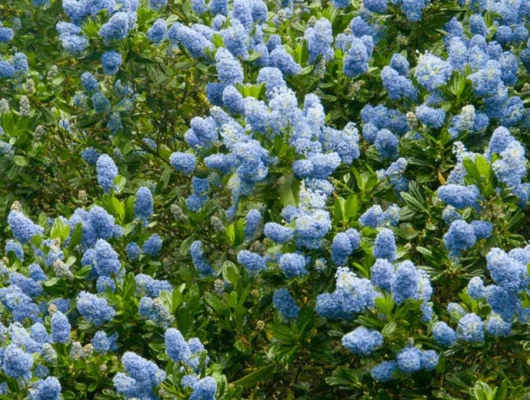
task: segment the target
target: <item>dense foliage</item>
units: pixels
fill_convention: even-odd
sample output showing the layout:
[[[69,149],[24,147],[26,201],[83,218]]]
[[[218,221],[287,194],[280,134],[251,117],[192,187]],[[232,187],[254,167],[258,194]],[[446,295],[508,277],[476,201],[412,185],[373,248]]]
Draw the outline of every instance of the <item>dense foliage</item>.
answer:
[[[530,398],[530,275],[529,214],[530,193],[525,148],[530,145],[530,46],[529,36],[530,0],[314,0],[4,0],[0,2],[0,380],[0,400],[126,399],[458,399],[467,398],[493,400]]]

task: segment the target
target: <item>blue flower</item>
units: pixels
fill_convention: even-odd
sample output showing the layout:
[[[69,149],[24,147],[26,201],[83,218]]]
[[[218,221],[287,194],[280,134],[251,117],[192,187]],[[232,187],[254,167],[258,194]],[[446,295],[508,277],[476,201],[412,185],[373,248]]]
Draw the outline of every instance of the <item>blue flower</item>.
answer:
[[[254,272],[258,273],[262,271],[266,268],[266,261],[263,257],[258,254],[251,252],[247,250],[243,250],[238,253],[237,258],[238,262],[246,268],[250,272]]]
[[[94,92],[97,91],[98,87],[98,82],[94,76],[89,72],[84,72],[81,76],[81,81],[84,91],[89,94]]]
[[[375,306],[375,299],[378,295],[369,280],[357,278],[348,268],[339,267],[336,274],[337,281],[336,284],[336,291],[332,293],[323,293],[317,297],[317,301],[316,310],[318,314],[327,318],[336,319],[351,319],[355,314]]]
[[[210,11],[212,15],[220,14],[223,15],[227,15],[228,13],[228,0],[211,0],[210,3]]]
[[[490,237],[493,231],[493,225],[491,222],[487,221],[472,221],[471,224],[474,230],[476,238],[479,239],[485,239]]]
[[[34,223],[22,213],[13,209],[8,216],[8,223],[11,230],[15,238],[22,243],[28,243],[36,235],[40,235],[42,232],[42,228]]]
[[[400,75],[405,76],[407,75],[409,71],[410,65],[406,58],[402,55],[399,53],[395,53],[392,57],[390,64],[390,67],[397,71]]]
[[[196,157],[192,154],[185,153],[179,152],[175,152],[171,154],[169,161],[171,165],[178,171],[182,172],[189,175],[195,170],[196,164]]]
[[[396,361],[399,369],[404,372],[409,373],[413,373],[419,371],[422,367],[422,352],[418,348],[414,347],[406,347],[397,354]]]
[[[482,343],[484,340],[484,324],[480,317],[473,313],[469,313],[464,316],[459,320],[457,330],[457,335],[458,339],[466,342],[473,343]]]
[[[238,57],[243,59],[247,59],[249,55],[248,50],[248,44],[249,38],[248,33],[243,25],[236,18],[232,22],[232,26],[227,28],[220,31],[224,43],[226,47],[234,57]]]
[[[84,161],[85,160],[88,164],[92,165],[96,165],[97,161],[99,158],[101,154],[100,152],[92,147],[88,147],[83,150],[81,155]]]
[[[366,328],[362,326],[343,336],[342,341],[343,346],[350,350],[353,354],[361,356],[367,356],[383,345],[383,337],[381,333],[375,330]]]
[[[438,364],[439,360],[439,357],[437,353],[433,350],[428,350],[426,351],[422,351],[420,356],[421,358],[421,367],[423,370],[430,371],[434,370]]]
[[[13,29],[6,27],[0,27],[0,43],[7,43],[11,41],[14,37],[14,33]]]
[[[189,399],[190,400],[215,400],[216,396],[217,388],[217,384],[215,380],[211,377],[205,377],[197,382],[193,387],[193,391]]]
[[[397,158],[399,154],[398,150],[399,142],[398,138],[388,129],[381,129],[377,134],[374,144],[378,152],[383,159],[393,159]]]
[[[282,255],[279,261],[280,267],[286,277],[291,278],[307,274],[306,265],[306,259],[302,256],[298,254],[294,253],[288,253]]]
[[[156,257],[159,253],[162,247],[162,242],[163,242],[161,238],[158,234],[153,234],[145,241],[143,245],[143,249],[146,253],[152,257]]]
[[[151,9],[158,10],[160,10],[167,5],[167,0],[150,0],[149,4]]]
[[[152,42],[156,44],[159,44],[167,38],[167,32],[168,32],[165,20],[161,19],[157,19],[147,33],[147,38]]]
[[[384,14],[387,10],[388,5],[387,4],[387,0],[363,0],[363,3],[366,9],[371,12],[382,14]]]
[[[333,263],[337,265],[342,265],[346,264],[349,256],[354,250],[352,244],[351,240],[347,233],[340,232],[336,235],[333,240],[331,248],[331,258]]]
[[[302,70],[301,66],[296,63],[291,55],[286,52],[283,46],[277,46],[270,54],[270,62],[272,67],[277,67],[285,76],[292,75],[296,75],[300,74]]]
[[[473,277],[469,282],[466,288],[467,292],[471,298],[475,299],[476,300],[480,299],[484,297],[484,284],[481,278],[479,277]]]
[[[141,187],[137,190],[134,208],[136,218],[146,221],[153,213],[153,200],[151,192],[147,187]]]
[[[99,326],[112,320],[115,314],[115,310],[107,304],[107,301],[92,294],[82,290],[77,297],[77,309],[84,318],[95,326]]]
[[[418,92],[411,80],[405,77],[400,75],[397,71],[390,67],[386,65],[383,69],[381,73],[381,77],[383,85],[388,92],[389,98],[393,100],[406,99],[411,99],[416,101]]]
[[[192,0],[191,3],[192,8],[193,12],[199,16],[201,16],[208,11],[208,8],[204,0]]]
[[[118,174],[118,169],[116,165],[110,156],[103,154],[98,159],[96,167],[97,169],[97,177],[98,183],[104,190],[107,194],[114,186],[114,181]]]
[[[48,279],[46,275],[43,271],[40,265],[36,264],[32,264],[29,266],[29,270],[30,276],[33,280],[37,282],[40,281],[44,281]]]
[[[146,294],[150,297],[159,297],[163,291],[172,292],[173,288],[171,284],[168,281],[155,279],[148,275],[142,274],[137,274],[136,279],[137,294]]]
[[[351,0],[332,0],[332,3],[335,8],[344,8],[348,7],[351,3]]]
[[[24,251],[20,243],[11,239],[6,242],[4,250],[5,250],[5,253],[9,253],[12,252],[20,261],[24,261]]]
[[[503,88],[501,66],[499,62],[495,60],[489,60],[484,68],[468,76],[468,78],[472,83],[475,95],[482,97],[490,96],[494,96],[498,90]]]
[[[34,389],[30,390],[30,400],[59,400],[61,393],[61,387],[60,383],[58,379],[54,377],[47,377],[46,379],[40,380],[34,385]]]
[[[394,300],[398,305],[409,299],[413,299],[418,297],[418,292],[420,288],[420,275],[417,269],[411,261],[405,261],[399,264],[393,277],[391,284],[391,289]]]
[[[480,194],[478,188],[474,185],[465,186],[452,184],[448,184],[442,186],[438,188],[437,193],[441,200],[457,209],[462,209],[468,207],[477,207]]]
[[[103,24],[98,33],[100,37],[101,37],[107,42],[115,40],[122,40],[126,38],[129,30],[131,27],[129,23],[129,18],[127,12],[117,12],[109,19],[107,23]]]
[[[486,329],[489,334],[495,337],[503,337],[508,336],[511,332],[512,325],[511,322],[507,322],[498,314],[491,312],[486,322]]]
[[[51,319],[52,342],[57,343],[65,343],[70,340],[71,326],[69,322],[67,317],[60,311],[56,311]]]
[[[382,259],[387,259],[392,262],[397,258],[396,249],[397,251],[394,234],[390,229],[384,228],[378,234],[375,241],[373,250],[373,254],[375,258]]]
[[[117,392],[129,398],[135,397],[148,399],[153,398],[153,389],[165,380],[166,376],[165,372],[157,367],[154,363],[143,358],[132,352],[126,352],[122,358],[122,363],[127,373],[117,373],[113,380]]]
[[[11,157],[14,155],[14,150],[12,145],[3,141],[0,141],[0,156]],[[1,69],[1,65],[0,67]]]
[[[332,26],[329,20],[325,18],[322,18],[317,21],[313,27],[308,27],[304,34],[305,40],[307,41],[308,53],[308,63],[314,63],[320,57],[325,60],[332,60],[334,53],[331,47],[333,40]]]
[[[432,108],[426,105],[420,105],[416,110],[416,116],[420,122],[424,124],[430,128],[437,129],[441,128],[444,124],[445,117],[446,115],[444,109],[438,109]]]
[[[25,353],[22,349],[17,346],[13,344],[9,344],[5,349],[3,353],[3,357],[2,368],[7,376],[13,378],[18,378],[31,379],[31,369],[33,365],[33,359],[31,354]]]
[[[181,379],[180,383],[182,387],[187,388],[193,388],[194,386],[198,381],[198,379],[196,375],[186,375]]]
[[[359,223],[361,227],[366,226],[373,228],[377,227],[382,223],[384,218],[384,214],[382,208],[378,205],[374,205],[364,212],[359,219]]]
[[[94,350],[98,353],[103,353],[103,354],[109,351],[111,343],[110,344],[109,339],[107,336],[105,332],[100,330],[101,331],[97,331],[91,341],[92,346],[93,344]]]
[[[251,3],[244,0],[234,0],[232,8],[232,18],[239,21],[243,25],[247,31],[251,29],[253,24],[253,20],[250,5]]]
[[[457,220],[452,222],[448,231],[444,236],[444,242],[451,255],[455,256],[459,255],[461,251],[466,250],[470,248],[475,244],[477,239],[472,225],[468,224],[462,220]]]
[[[110,244],[106,241],[102,239],[98,239],[94,248],[95,270],[99,276],[113,276],[117,275],[121,267],[121,264],[118,258],[118,254],[114,250]]]
[[[455,344],[456,340],[456,332],[444,322],[438,321],[433,327],[433,336],[436,342],[445,347],[451,347]]]
[[[169,327],[174,320],[174,318],[168,309],[161,303],[159,299],[153,299],[149,297],[142,297],[140,301],[139,308],[139,316],[152,322],[157,326],[163,328]]]
[[[99,276],[96,282],[96,289],[98,293],[104,293],[108,291],[109,290],[114,293],[116,289],[116,285],[115,281],[111,278],[106,276]]]
[[[285,288],[275,290],[273,297],[273,304],[274,308],[278,310],[285,319],[290,320],[298,318],[300,308],[297,304],[294,298],[290,295],[289,291]]]
[[[18,75],[25,75],[28,71],[29,70],[28,61],[26,55],[22,53],[18,52],[14,55],[13,60],[13,67],[15,71]]]
[[[0,61],[0,78],[5,79],[9,79],[13,77],[15,73],[15,71],[12,65],[5,61]]]
[[[396,361],[384,361],[372,368],[370,373],[373,379],[379,382],[386,382],[392,379],[392,377],[398,366]]]
[[[294,233],[292,229],[281,225],[277,223],[270,222],[265,224],[264,231],[265,236],[274,242],[282,244],[288,241],[293,238]]]
[[[412,22],[417,22],[421,20],[422,16],[422,11],[425,7],[427,3],[427,0],[403,0],[402,6],[402,10],[405,14],[408,20]]]
[[[354,78],[368,70],[368,64],[373,48],[373,42],[371,36],[364,36],[361,39],[353,38],[349,49],[344,60],[344,74],[349,77]]]
[[[487,266],[492,278],[496,284],[511,293],[515,293],[525,288],[528,284],[528,277],[526,265],[511,257],[499,248],[492,248],[486,257]]]
[[[204,256],[204,252],[202,246],[202,241],[197,240],[192,243],[190,250],[190,254],[192,258],[193,263],[196,268],[201,276],[211,275],[215,272],[212,267],[208,261]]]
[[[32,298],[36,298],[38,296],[42,293],[42,287],[40,283],[36,282],[32,279],[25,276],[17,272],[11,272],[9,279],[10,284],[17,286],[27,295]]]
[[[260,225],[262,220],[262,216],[260,212],[256,209],[252,209],[247,213],[246,218],[246,222],[244,230],[244,234],[245,240],[251,240],[256,234]]]
[[[192,353],[186,341],[180,331],[174,328],[166,329],[165,336],[166,354],[175,362],[184,361],[188,360],[191,356]]]
[[[244,73],[241,65],[239,61],[234,57],[230,51],[224,48],[219,48],[215,55],[218,78],[224,85],[233,85],[237,83],[242,83],[244,78]]]
[[[201,58],[205,57],[207,50],[211,50],[213,47],[212,43],[204,36],[200,33],[192,29],[177,22],[171,26],[168,32],[168,36],[173,45],[182,45],[189,53],[194,58]]]
[[[109,100],[100,92],[96,92],[92,97],[92,102],[94,110],[97,113],[105,113],[109,112],[111,108],[111,104]]]
[[[230,113],[235,114],[243,114],[245,111],[245,104],[244,99],[240,92],[233,86],[230,85],[224,88],[222,96],[222,101],[224,105]]]
[[[120,67],[122,63],[122,59],[121,54],[115,51],[108,51],[103,54],[101,59],[103,70],[106,75],[114,75],[118,72]]]
[[[377,259],[373,266],[371,268],[371,283],[385,290],[390,291],[392,282],[394,277],[394,273],[395,271],[393,266],[388,260],[384,259]]]
[[[126,248],[126,252],[127,256],[131,261],[135,261],[138,260],[141,254],[141,248],[135,243],[134,242],[130,242],[127,246]]]
[[[277,68],[273,67],[265,67],[260,69],[257,79],[257,83],[263,83],[266,87],[266,93],[267,97],[271,98],[273,93],[278,89],[286,86],[285,80],[283,79],[283,75],[281,71]]]
[[[415,76],[419,84],[425,87],[428,91],[433,92],[441,86],[447,83],[452,73],[453,69],[451,65],[447,62],[442,60],[433,54],[427,53],[428,54],[420,55],[416,69]]]

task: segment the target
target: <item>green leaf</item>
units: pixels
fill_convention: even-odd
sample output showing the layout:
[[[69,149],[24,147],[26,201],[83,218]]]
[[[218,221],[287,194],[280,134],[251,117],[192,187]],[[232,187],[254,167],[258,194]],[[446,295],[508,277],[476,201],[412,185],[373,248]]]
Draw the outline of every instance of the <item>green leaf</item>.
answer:
[[[118,175],[114,180],[115,191],[118,193],[120,193],[123,189],[127,181],[127,180],[124,176],[120,175]]]
[[[503,400],[507,399],[508,393],[508,384],[507,380],[503,380],[494,398],[494,400]]]
[[[215,312],[219,312],[226,311],[227,307],[221,301],[218,296],[210,292],[206,293],[205,292],[204,298],[205,302],[211,307],[213,308]]]
[[[375,303],[378,310],[384,314],[385,316],[390,317],[395,304],[394,301],[391,296],[390,296],[384,295],[386,296],[382,296],[375,299]]]
[[[240,275],[238,267],[233,263],[230,261],[224,261],[222,269],[222,273],[224,280],[235,286],[239,280],[240,279]]]
[[[345,220],[345,216],[346,212],[345,209],[346,201],[345,199],[341,197],[337,197],[335,200],[334,206],[333,219],[335,223],[339,223]]]
[[[290,174],[281,177],[278,182],[278,191],[283,207],[290,205],[296,206],[297,205],[299,189],[300,189],[300,182],[295,178],[294,174]]]
[[[358,197],[356,194],[352,194],[347,198],[345,206],[345,215],[347,219],[348,220],[355,219],[359,211],[359,202]]]
[[[256,386],[257,383],[270,379],[274,374],[275,364],[270,364],[257,370],[234,382],[233,383],[234,386],[241,386],[247,388]]]
[[[82,232],[83,228],[81,223],[78,223],[75,227],[73,232],[70,238],[70,240],[68,244],[68,250],[72,251],[74,249],[81,243],[82,236]]]
[[[71,256],[67,259],[66,264],[69,267],[73,265],[77,259],[75,256]]]
[[[26,158],[22,156],[18,155],[15,155],[13,158],[14,163],[18,166],[22,167],[26,167],[28,164],[28,162]]]
[[[60,279],[56,277],[54,277],[52,278],[47,280],[42,284],[47,287],[52,287],[56,285],[59,281]]]
[[[474,162],[469,158],[464,158],[463,163],[464,166],[467,172],[471,177],[480,182],[481,180],[481,175],[478,170]]]
[[[392,321],[387,324],[386,324],[382,330],[382,334],[384,337],[388,337],[392,335],[395,331],[397,327],[397,324],[394,322]]]
[[[56,218],[52,227],[50,234],[51,237],[55,239],[59,239],[64,242],[67,239],[69,235],[70,230],[70,226],[68,225],[67,224],[63,218]]]
[[[475,159],[475,161],[476,167],[481,176],[488,180],[491,175],[492,170],[490,166],[490,165],[487,160],[484,156],[480,154],[476,154]]]
[[[231,224],[227,226],[226,231],[226,236],[230,245],[231,246],[233,247],[235,240],[236,237],[235,226],[234,224]]]

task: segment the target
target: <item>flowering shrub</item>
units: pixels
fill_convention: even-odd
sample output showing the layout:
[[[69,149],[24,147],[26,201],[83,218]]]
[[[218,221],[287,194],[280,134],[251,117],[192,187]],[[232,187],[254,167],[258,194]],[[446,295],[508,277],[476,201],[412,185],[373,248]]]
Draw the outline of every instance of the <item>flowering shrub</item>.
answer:
[[[366,399],[521,399],[529,397],[530,317],[529,180],[525,153],[529,142],[530,0],[481,2],[408,0],[318,1],[218,0],[4,0],[0,10],[0,400],[139,399]]]

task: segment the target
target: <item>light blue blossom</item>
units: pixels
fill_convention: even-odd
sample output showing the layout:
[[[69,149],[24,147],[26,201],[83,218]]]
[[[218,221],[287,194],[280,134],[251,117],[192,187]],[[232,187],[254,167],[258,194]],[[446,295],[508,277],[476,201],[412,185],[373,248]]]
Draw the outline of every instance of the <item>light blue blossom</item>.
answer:
[[[354,354],[360,356],[367,356],[383,345],[383,337],[381,333],[375,330],[366,328],[362,326],[343,336],[342,341],[343,346],[350,350]]]
[[[300,308],[297,304],[295,300],[286,288],[282,288],[275,291],[273,297],[273,305],[285,319],[289,320],[298,318]]]

